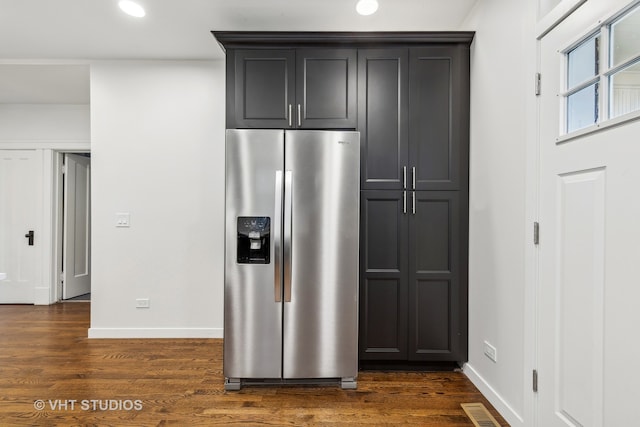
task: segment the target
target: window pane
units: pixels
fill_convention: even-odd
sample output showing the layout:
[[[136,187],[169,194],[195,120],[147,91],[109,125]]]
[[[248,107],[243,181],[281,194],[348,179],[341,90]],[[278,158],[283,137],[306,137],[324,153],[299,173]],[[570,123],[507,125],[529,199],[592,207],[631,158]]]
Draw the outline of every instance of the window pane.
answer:
[[[569,90],[584,81],[597,75],[598,73],[598,47],[599,37],[594,37],[587,40],[568,53],[568,74],[567,89]]]
[[[640,54],[640,8],[637,7],[611,26],[611,67],[615,66],[631,58]]]
[[[597,101],[598,93],[598,84],[596,83],[581,90],[571,95],[567,99],[567,132],[572,132],[596,123],[598,115]]]
[[[610,77],[611,87],[610,92],[610,114],[612,118],[638,110],[640,110],[640,63],[639,62],[618,72]]]

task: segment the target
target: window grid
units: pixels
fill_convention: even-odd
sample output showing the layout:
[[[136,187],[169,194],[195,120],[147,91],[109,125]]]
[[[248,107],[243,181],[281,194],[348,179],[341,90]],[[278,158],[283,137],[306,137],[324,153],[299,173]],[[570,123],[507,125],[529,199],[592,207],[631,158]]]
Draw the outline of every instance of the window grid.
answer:
[[[563,127],[561,133],[565,134],[593,126],[627,113],[640,111],[640,87],[634,93],[631,100],[627,102],[631,110],[616,114],[614,103],[616,95],[614,88],[614,79],[623,72],[631,70],[635,72],[637,67],[640,72],[640,44],[632,56],[622,59],[619,64],[613,64],[612,32],[615,25],[634,13],[640,13],[640,1],[637,1],[604,23],[595,31],[589,34],[563,51],[565,68],[564,91],[561,95],[563,106]],[[570,55],[578,49],[596,39],[594,61],[595,75],[570,86]],[[593,122],[578,125],[570,123],[576,112],[569,109],[572,105],[571,98],[576,99],[576,94],[594,86],[593,114]],[[588,105],[583,112],[590,111]]]

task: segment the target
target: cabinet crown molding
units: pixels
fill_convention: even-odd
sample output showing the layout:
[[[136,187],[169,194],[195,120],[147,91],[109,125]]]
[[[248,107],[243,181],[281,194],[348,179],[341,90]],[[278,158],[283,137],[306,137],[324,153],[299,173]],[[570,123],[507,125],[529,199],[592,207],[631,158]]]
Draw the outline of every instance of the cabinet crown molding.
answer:
[[[423,32],[271,32],[249,31],[210,31],[224,49],[230,48],[267,47],[334,45],[344,45],[344,47],[355,47],[371,45],[400,45],[446,43],[471,44],[475,33],[471,31]]]

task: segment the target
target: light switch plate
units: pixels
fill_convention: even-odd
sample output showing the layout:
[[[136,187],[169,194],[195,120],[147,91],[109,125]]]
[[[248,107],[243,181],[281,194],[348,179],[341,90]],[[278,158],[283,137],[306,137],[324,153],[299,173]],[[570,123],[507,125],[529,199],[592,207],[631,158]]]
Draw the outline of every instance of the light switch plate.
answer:
[[[116,213],[116,227],[130,227],[130,214],[128,213]]]

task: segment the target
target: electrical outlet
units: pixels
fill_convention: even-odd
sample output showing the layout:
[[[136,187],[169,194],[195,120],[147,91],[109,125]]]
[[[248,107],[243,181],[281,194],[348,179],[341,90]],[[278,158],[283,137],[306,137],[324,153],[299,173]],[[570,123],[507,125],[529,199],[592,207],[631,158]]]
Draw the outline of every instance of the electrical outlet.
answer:
[[[490,344],[486,341],[484,343],[484,353],[488,358],[494,362],[497,362],[497,351],[495,347]]]
[[[139,298],[141,299],[136,299],[136,308],[150,308],[150,299],[148,298]]]

